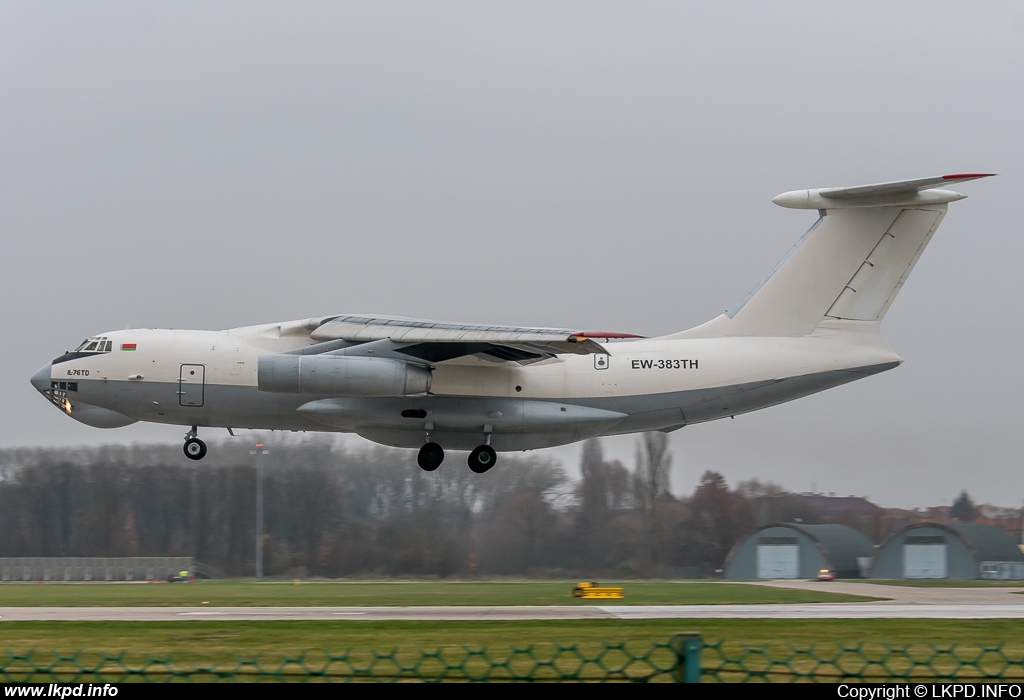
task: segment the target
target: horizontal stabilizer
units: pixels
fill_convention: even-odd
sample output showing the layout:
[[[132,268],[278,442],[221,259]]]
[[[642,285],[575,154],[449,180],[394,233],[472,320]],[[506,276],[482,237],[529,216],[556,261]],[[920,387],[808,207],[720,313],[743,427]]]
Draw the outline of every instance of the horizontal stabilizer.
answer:
[[[773,202],[783,207],[803,209],[825,209],[884,206],[895,206],[941,204],[962,199],[967,196],[952,191],[938,188],[958,183],[992,176],[992,174],[974,173],[964,173],[847,187],[809,189],[786,192],[774,197]]]

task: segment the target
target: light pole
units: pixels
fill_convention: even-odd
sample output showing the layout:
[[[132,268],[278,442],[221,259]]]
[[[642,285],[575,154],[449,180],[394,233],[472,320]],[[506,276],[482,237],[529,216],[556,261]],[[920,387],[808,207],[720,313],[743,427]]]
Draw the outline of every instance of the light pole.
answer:
[[[256,546],[255,569],[255,577],[259,579],[263,577],[263,548],[262,544],[263,526],[263,461],[259,457],[270,453],[265,449],[263,443],[256,443],[254,450],[249,453],[255,456],[257,475],[256,504]]]

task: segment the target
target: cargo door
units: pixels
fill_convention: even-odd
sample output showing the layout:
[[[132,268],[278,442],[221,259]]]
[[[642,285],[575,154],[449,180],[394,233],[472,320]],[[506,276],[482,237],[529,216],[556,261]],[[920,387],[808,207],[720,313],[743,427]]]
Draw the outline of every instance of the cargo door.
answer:
[[[180,405],[190,407],[202,407],[204,403],[205,366],[200,364],[182,364],[180,368],[178,393]]]

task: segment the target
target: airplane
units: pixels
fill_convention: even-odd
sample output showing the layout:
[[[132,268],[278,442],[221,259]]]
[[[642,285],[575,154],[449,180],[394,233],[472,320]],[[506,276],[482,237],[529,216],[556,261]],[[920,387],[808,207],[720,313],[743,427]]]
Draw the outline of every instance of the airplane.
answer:
[[[189,426],[182,449],[188,459],[201,460],[208,452],[198,428],[350,432],[384,445],[419,449],[417,463],[426,472],[439,468],[447,450],[468,450],[471,471],[483,474],[495,465],[497,451],[524,451],[572,443],[592,437],[675,429],[773,406],[891,369],[904,362],[881,337],[882,319],[953,202],[966,197],[944,187],[992,175],[965,173],[858,186],[799,190],[779,194],[772,202],[787,208],[817,210],[818,220],[762,282],[726,313],[689,330],[651,338],[621,332],[449,323],[380,315],[344,314],[216,331],[151,329],[110,331],[90,338],[33,373],[30,383],[69,417],[96,428],[115,428],[142,421]]]

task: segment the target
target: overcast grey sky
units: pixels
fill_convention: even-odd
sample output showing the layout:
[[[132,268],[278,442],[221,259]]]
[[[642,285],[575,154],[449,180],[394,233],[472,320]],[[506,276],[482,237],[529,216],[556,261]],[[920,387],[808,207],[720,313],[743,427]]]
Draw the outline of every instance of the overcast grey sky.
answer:
[[[1024,170],[1024,10],[1020,2],[695,3],[515,2],[246,2],[0,2],[0,289],[6,341],[0,378],[0,446],[180,440],[182,428],[141,425],[101,432],[60,416],[27,383],[34,369],[91,334],[126,327],[222,328],[342,312],[370,312],[479,322],[614,329],[653,335],[680,330],[716,316],[743,296],[813,222],[814,213],[779,209],[769,199],[787,189],[855,184],[964,171],[999,172],[1001,177],[959,186],[971,198],[955,204],[885,321],[886,338],[908,362],[897,370],[773,409],[672,433],[675,491],[689,491],[705,468],[720,470],[731,482],[756,475],[795,489],[866,495],[887,506],[949,503],[963,487],[978,500],[1018,506],[1024,498],[1020,305],[1024,251],[1018,216]],[[631,464],[634,438],[615,438],[606,449]],[[552,452],[575,463],[577,448]]]

